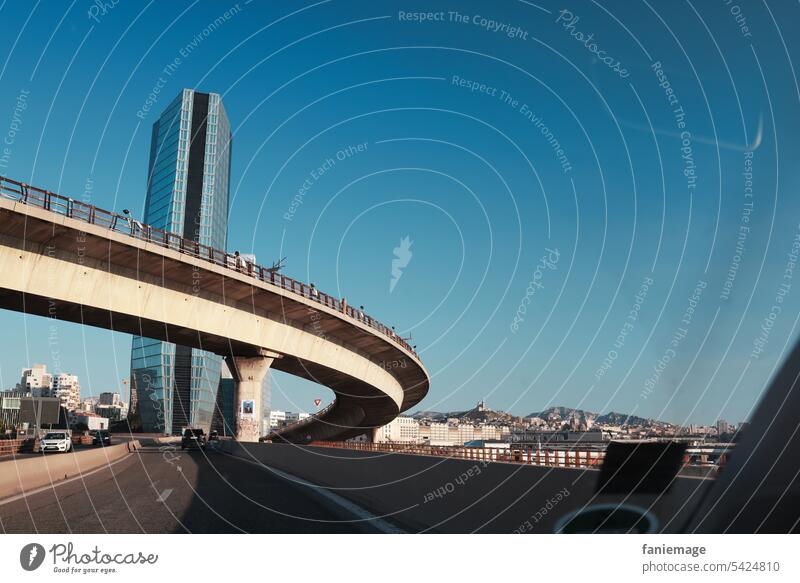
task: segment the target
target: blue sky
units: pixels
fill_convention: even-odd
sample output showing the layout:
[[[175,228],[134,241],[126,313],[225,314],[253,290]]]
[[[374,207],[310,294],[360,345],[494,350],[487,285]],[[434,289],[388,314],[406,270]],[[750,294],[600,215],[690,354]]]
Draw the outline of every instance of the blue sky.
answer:
[[[127,2],[0,3],[5,33],[0,39],[0,131],[6,150],[0,161],[1,174],[73,196],[90,191],[92,203],[108,209],[143,209],[150,125],[183,86],[221,93],[234,130],[229,248],[255,253],[262,264],[287,256],[285,273],[346,298],[414,339],[433,378],[423,409],[463,410],[485,396],[490,406],[523,415],[553,405],[631,412],[686,424],[745,419],[796,334],[800,305],[800,283],[788,257],[798,231],[798,82],[793,67],[800,54],[789,24],[797,21],[797,6],[736,3],[520,2]],[[80,375],[86,395],[118,387],[129,371],[130,336],[58,322],[53,343],[48,320],[3,311],[0,386],[11,387],[23,366],[36,361]],[[330,391],[277,373],[272,381],[274,408],[313,410],[313,398],[330,399]],[[410,259],[391,290],[393,250],[405,236],[412,240]],[[294,196],[308,179],[310,184],[288,219]],[[157,87],[150,112],[142,110]]]

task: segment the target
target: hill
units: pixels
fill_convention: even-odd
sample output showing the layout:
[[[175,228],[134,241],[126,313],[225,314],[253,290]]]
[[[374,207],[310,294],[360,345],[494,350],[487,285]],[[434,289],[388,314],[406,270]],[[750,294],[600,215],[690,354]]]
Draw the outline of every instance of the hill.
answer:
[[[507,424],[524,423],[533,418],[539,418],[551,424],[561,423],[566,424],[574,420],[588,427],[596,424],[614,426],[650,426],[657,425],[662,426],[670,424],[661,421],[613,411],[602,414],[595,412],[579,409],[560,406],[553,406],[541,411],[530,413],[523,418],[512,415],[503,411],[491,410],[481,402],[475,408],[464,411],[441,412],[429,411],[418,411],[410,416],[416,419],[429,419],[440,422],[444,421],[449,418],[456,418],[464,422],[478,422],[500,424]]]
[[[647,426],[656,425],[667,426],[672,424],[666,422],[660,421],[650,418],[645,418],[628,414],[616,412],[610,412],[598,417],[594,422],[606,425],[623,426],[623,425],[638,426]]]
[[[581,420],[593,420],[599,415],[593,412],[565,407],[555,406],[539,412],[534,412],[524,417],[529,418],[537,417],[546,420],[559,420],[566,421],[574,416]]]

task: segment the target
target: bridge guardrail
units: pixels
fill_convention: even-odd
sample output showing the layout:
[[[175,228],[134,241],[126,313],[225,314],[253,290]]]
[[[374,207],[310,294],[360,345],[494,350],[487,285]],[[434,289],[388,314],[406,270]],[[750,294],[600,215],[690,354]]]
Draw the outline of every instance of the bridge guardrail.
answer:
[[[0,197],[35,206],[57,214],[109,229],[115,232],[182,253],[250,276],[261,281],[266,282],[336,310],[357,321],[377,331],[387,338],[398,344],[418,358],[415,349],[392,329],[360,310],[348,304],[344,298],[340,299],[320,291],[315,287],[276,272],[275,268],[266,268],[246,260],[237,253],[232,254],[143,223],[126,215],[122,215],[24,183],[0,176]]]
[[[331,442],[317,441],[310,444],[315,446],[364,451],[421,455],[441,457],[473,461],[510,463],[554,467],[579,468],[599,468],[605,457],[605,451],[596,449],[558,449],[554,448],[534,449],[530,448],[520,449],[484,447],[444,446],[431,446],[422,444],[394,442],[389,443],[353,442]],[[691,462],[692,454],[684,454],[683,467],[679,475],[695,475],[699,477],[711,477],[723,466],[727,463],[728,455],[721,456],[717,463],[695,463]]]
[[[410,443],[332,442],[320,442],[310,443],[315,446],[366,451],[434,456],[473,461],[511,463],[542,466],[584,468],[597,467],[602,464],[605,452],[601,450],[559,450],[553,449],[529,450],[513,450],[509,448],[475,448],[459,446],[432,446]]]

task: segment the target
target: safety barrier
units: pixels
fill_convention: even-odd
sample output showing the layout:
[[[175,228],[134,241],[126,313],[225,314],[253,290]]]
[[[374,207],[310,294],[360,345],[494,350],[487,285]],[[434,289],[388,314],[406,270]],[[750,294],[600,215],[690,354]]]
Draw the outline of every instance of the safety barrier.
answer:
[[[330,442],[319,441],[311,444],[317,446],[366,451],[434,456],[472,461],[493,462],[556,467],[589,468],[596,467],[603,463],[605,452],[601,450],[575,449],[513,449],[507,448],[448,446],[432,446],[410,443]]]
[[[139,442],[135,440],[128,442],[110,446],[77,450],[71,452],[9,459],[0,462],[0,499],[31,491],[41,487],[54,485],[58,481],[75,477],[106,466],[128,455],[139,448]]]
[[[90,435],[84,435],[72,433],[71,440],[73,445],[93,445],[93,437]]]
[[[33,451],[35,440],[30,438],[26,439],[0,440],[0,455],[7,455]]]
[[[416,356],[416,350],[392,329],[360,310],[348,305],[346,301],[320,291],[314,286],[300,282],[277,272],[277,268],[267,268],[245,260],[239,253],[232,254],[161,229],[144,224],[126,215],[121,215],[8,178],[0,176],[0,197],[34,206],[64,216],[94,225],[169,249],[242,273],[333,309],[375,330]]]
[[[365,451],[423,455],[468,460],[554,467],[581,468],[595,468],[600,466],[605,458],[605,451],[601,449],[559,448],[547,448],[543,449],[523,448],[516,449],[495,447],[434,446],[412,443],[331,442],[319,441],[311,444],[316,446]],[[683,457],[683,465],[679,475],[706,477],[714,477],[723,466],[728,462],[729,454],[725,453],[713,460],[704,455],[699,458],[690,449]]]

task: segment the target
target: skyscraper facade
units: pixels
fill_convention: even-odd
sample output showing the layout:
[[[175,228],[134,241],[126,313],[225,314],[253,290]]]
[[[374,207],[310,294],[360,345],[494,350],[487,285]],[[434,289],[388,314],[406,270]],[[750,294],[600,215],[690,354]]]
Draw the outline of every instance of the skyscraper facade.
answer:
[[[231,155],[231,131],[228,118],[219,95],[184,89],[153,124],[144,216],[145,223],[219,249],[226,249]],[[177,434],[187,425],[209,430],[217,396],[222,360],[220,356],[197,349],[142,337],[133,337],[131,368],[131,392],[136,394],[137,409],[144,431]]]

